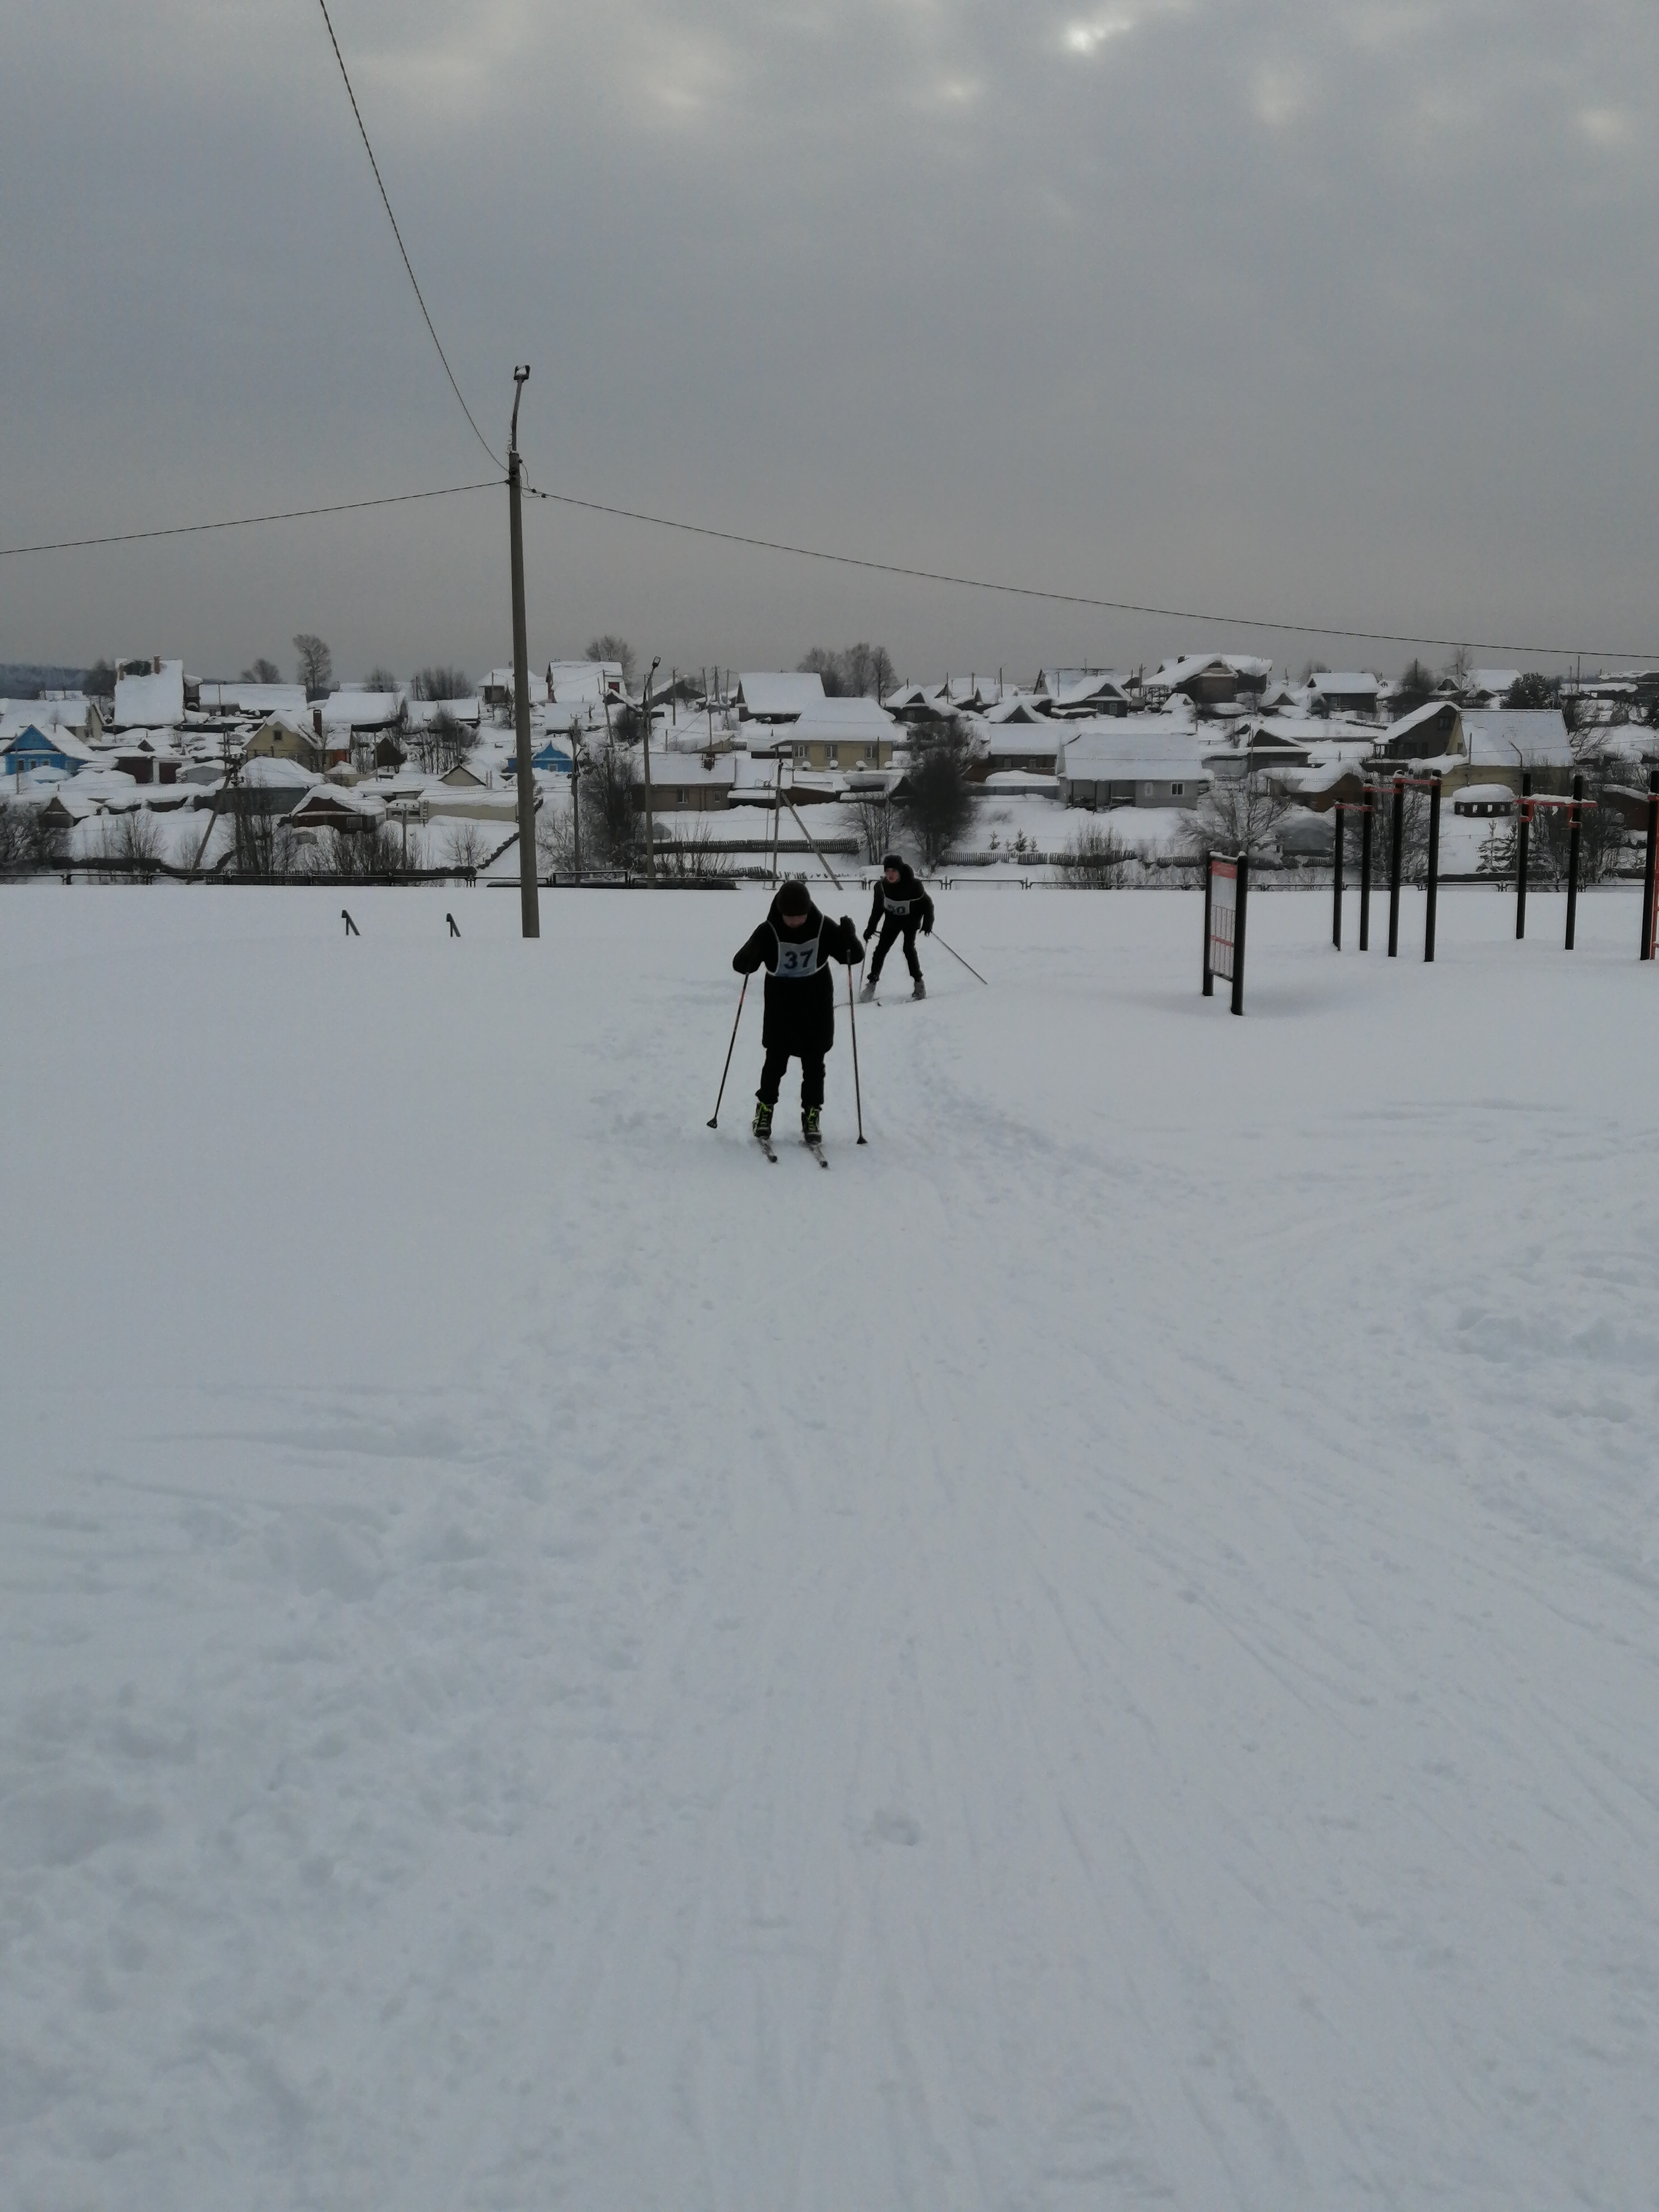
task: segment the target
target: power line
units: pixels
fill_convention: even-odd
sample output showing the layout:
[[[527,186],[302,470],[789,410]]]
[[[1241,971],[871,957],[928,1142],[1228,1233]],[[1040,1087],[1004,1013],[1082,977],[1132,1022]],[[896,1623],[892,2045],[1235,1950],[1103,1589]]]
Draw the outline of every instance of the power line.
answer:
[[[274,511],[234,518],[76,538],[0,547],[0,557],[12,556],[99,547],[237,529],[278,521],[338,514],[416,501],[446,498],[480,490],[499,489],[499,479],[290,510]]]
[[[333,50],[393,234],[427,327],[452,389],[476,437],[498,471],[505,471],[505,464],[495,454],[468,407],[434,325],[401,234],[355,94],[327,8],[326,0],[319,1]]]
[[[1206,623],[1221,629],[1258,630],[1375,643],[1413,645],[1455,650],[1460,647],[1545,658],[1577,656],[1600,660],[1639,660],[1659,656],[1591,648],[1394,633],[1245,617],[1193,609],[1126,602],[923,568],[734,532],[529,487],[531,497],[704,538],[889,575],[1088,609]]]

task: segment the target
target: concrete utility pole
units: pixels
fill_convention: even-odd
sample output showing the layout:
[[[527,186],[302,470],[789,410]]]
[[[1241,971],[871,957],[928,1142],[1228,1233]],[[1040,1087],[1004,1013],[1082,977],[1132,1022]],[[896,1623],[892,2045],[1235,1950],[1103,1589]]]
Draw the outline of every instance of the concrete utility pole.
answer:
[[[660,659],[654,657],[645,683],[643,698],[644,717],[644,782],[647,820],[648,879],[654,884],[656,872],[654,862],[654,827],[651,780],[650,743],[653,681]]]
[[[516,441],[520,401],[531,369],[526,365],[514,368],[515,390],[508,445],[508,472],[519,837],[520,848],[521,933],[527,939],[539,937],[538,895],[536,861],[534,787],[531,762],[530,710],[521,509],[521,465]]]

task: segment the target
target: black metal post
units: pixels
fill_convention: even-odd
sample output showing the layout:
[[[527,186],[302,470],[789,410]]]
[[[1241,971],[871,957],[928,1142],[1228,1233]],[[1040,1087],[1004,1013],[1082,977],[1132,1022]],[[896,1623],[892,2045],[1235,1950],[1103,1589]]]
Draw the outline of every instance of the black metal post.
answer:
[[[1440,815],[1442,795],[1442,778],[1437,772],[1431,780],[1429,833],[1425,920],[1425,962],[1431,964],[1435,957]]]
[[[1659,768],[1650,771],[1644,901],[1640,959],[1650,960],[1655,957],[1656,865],[1659,861]]]
[[[1377,787],[1374,781],[1366,783],[1364,793],[1364,809],[1362,819],[1360,905],[1358,950],[1363,953],[1369,951],[1370,910],[1372,866],[1372,824]]]
[[[539,937],[534,780],[531,763],[531,733],[527,659],[527,635],[521,513],[521,464],[516,444],[517,422],[523,387],[531,370],[527,366],[514,368],[514,396],[508,446],[510,565],[514,665],[517,810],[522,936],[527,939]]]
[[[1521,784],[1521,807],[1516,838],[1517,878],[1516,935],[1517,941],[1524,939],[1528,861],[1532,786],[1531,771],[1523,771]]]
[[[1340,951],[1341,947],[1344,888],[1345,812],[1341,801],[1334,804],[1333,939],[1334,947]]]
[[[1233,949],[1231,1012],[1237,1016],[1243,1016],[1247,892],[1249,878],[1249,855],[1242,851],[1237,860],[1236,903]]]
[[[1397,957],[1398,943],[1403,836],[1404,781],[1397,775],[1394,779],[1391,812],[1391,847],[1389,872],[1389,909],[1388,957]]]
[[[1569,871],[1565,948],[1570,951],[1575,949],[1576,921],[1580,862],[1583,777],[1580,772],[1573,776],[1570,814]]]
[[[1205,863],[1202,974],[1202,996],[1213,996],[1213,974],[1211,963],[1211,947],[1213,854],[1206,854]],[[1648,940],[1644,924],[1644,944]]]

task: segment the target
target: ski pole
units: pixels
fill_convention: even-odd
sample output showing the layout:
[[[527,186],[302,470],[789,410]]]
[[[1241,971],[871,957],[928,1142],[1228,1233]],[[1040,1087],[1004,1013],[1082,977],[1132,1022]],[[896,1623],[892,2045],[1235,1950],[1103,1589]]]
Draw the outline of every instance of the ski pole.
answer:
[[[718,1127],[718,1115],[734,1047],[749,979],[746,974],[740,991],[739,1000],[722,1075],[714,1113],[707,1124],[711,1129]]]
[[[931,933],[935,939],[962,965],[983,985],[989,988],[986,979],[935,931]]]
[[[865,1146],[867,1141],[863,1133],[861,1113],[861,1096],[856,1036],[855,999],[853,982],[853,963],[848,966],[848,1006],[854,1073],[858,1134],[858,1146]]]

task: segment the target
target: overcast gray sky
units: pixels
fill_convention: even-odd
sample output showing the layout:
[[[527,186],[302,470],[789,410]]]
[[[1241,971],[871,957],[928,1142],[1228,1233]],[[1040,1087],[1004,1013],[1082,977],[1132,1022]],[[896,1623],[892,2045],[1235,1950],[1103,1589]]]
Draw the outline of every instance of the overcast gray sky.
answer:
[[[1452,636],[1659,653],[1656,366],[1659,362],[1659,9],[1650,0],[330,0],[409,250],[464,390],[499,451],[516,359],[533,363],[520,440],[535,479],[581,495],[848,551],[1102,596]],[[483,463],[418,319],[313,0],[75,0],[6,11],[0,46],[10,99],[0,148],[0,544],[466,482]],[[305,628],[331,639],[341,672],[457,659],[474,672],[508,653],[504,493],[188,542],[0,562],[0,659],[181,652],[195,672],[231,674]],[[1299,661],[1399,666],[1407,651],[1071,611],[836,571],[544,506],[527,519],[532,649],[539,660],[616,628],[666,664],[788,665],[812,644],[885,641],[904,673],[1141,659],[1224,641]]]

